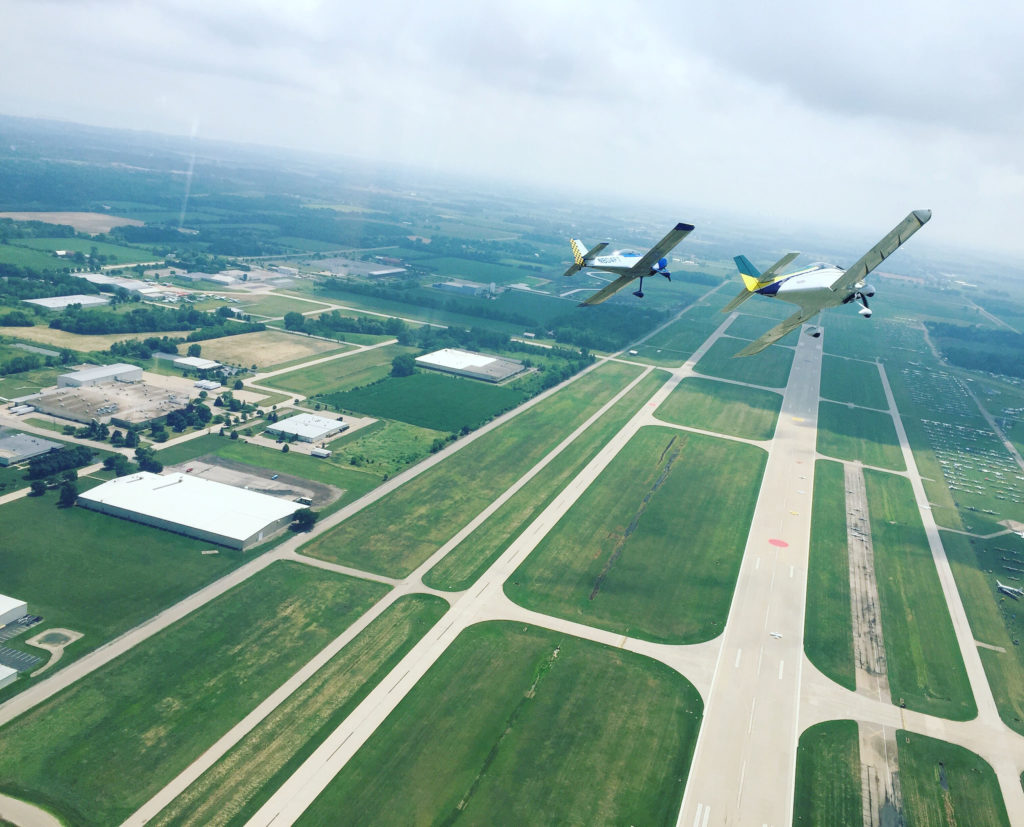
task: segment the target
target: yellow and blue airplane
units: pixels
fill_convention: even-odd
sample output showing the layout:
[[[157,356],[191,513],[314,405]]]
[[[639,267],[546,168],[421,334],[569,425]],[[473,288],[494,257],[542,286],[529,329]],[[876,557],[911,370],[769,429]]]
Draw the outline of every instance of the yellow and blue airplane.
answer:
[[[608,242],[601,242],[588,250],[585,244],[578,239],[570,239],[574,262],[563,274],[568,278],[583,269],[591,269],[611,273],[620,277],[582,302],[579,306],[588,306],[601,303],[636,279],[640,279],[639,288],[632,294],[643,299],[643,278],[660,274],[671,281],[666,255],[694,229],[693,225],[679,222],[668,234],[645,254],[624,250],[617,251],[606,256],[598,256],[608,246]]]
[[[917,210],[912,212],[846,271],[834,265],[819,263],[784,275],[775,275],[800,254],[790,252],[761,274],[744,255],[734,257],[745,287],[722,311],[730,313],[755,294],[796,304],[801,309],[734,355],[740,357],[756,354],[827,308],[857,302],[862,306],[858,312],[866,319],[873,315],[867,300],[875,294],[876,289],[862,280],[905,242],[932,217],[930,210]],[[816,328],[811,335],[820,336],[820,328]]]

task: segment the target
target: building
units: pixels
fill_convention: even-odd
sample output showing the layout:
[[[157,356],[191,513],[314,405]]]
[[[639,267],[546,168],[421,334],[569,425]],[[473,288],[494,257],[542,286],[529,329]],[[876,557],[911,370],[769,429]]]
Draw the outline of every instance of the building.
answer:
[[[108,304],[110,300],[109,296],[81,294],[75,294],[64,296],[26,299],[22,301],[53,310],[60,310],[75,304],[81,305],[83,307],[99,306]]]
[[[349,428],[348,424],[344,423],[341,418],[333,419],[310,414],[300,414],[268,425],[266,429],[267,433],[288,437],[295,436],[298,440],[306,442],[313,442],[328,438]]]
[[[27,434],[17,433],[0,433],[0,466],[7,467],[63,447],[58,443]]]
[[[18,671],[12,668],[0,664],[0,690],[14,682],[18,676]]]
[[[79,495],[78,504],[86,508],[238,549],[245,549],[260,542],[291,522],[292,516],[302,505],[272,496],[181,473],[162,475],[140,472],[111,480]]]
[[[183,357],[177,357],[173,359],[172,364],[179,369],[208,370],[216,369],[222,367],[221,363],[211,360],[198,357],[192,357],[187,356]]]
[[[194,382],[194,387],[199,389],[208,391],[215,390],[223,385],[220,381],[205,379]]]
[[[131,383],[143,381],[142,368],[132,364],[118,363],[117,364],[96,366],[79,370],[58,376],[57,387],[81,387],[97,385],[114,381]]]
[[[421,367],[496,383],[516,375],[525,369],[521,361],[456,349],[447,348],[415,358],[416,364]]]
[[[310,450],[310,456],[317,458],[326,458],[330,457],[332,452],[327,449],[317,447]]]
[[[28,613],[27,604],[19,599],[0,594],[0,626],[4,626],[23,617]]]

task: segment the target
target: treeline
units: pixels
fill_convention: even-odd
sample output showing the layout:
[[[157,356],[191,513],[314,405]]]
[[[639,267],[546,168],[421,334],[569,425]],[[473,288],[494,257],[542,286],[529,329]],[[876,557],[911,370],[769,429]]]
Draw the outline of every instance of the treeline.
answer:
[[[335,339],[337,333],[356,333],[397,336],[406,330],[406,325],[401,319],[395,318],[354,317],[343,315],[337,311],[326,313],[315,318],[307,317],[294,311],[285,314],[283,320],[286,329]]]
[[[64,447],[30,459],[28,475],[28,479],[42,479],[72,468],[77,468],[90,464],[94,452],[89,447],[81,445]]]
[[[84,279],[75,277],[57,270],[42,271],[17,265],[0,262],[0,301],[7,303],[15,303],[24,299],[28,299],[77,294],[98,294],[100,291],[98,287]]]
[[[34,318],[23,311],[16,310],[4,314],[0,314],[0,326],[34,326]]]
[[[168,308],[146,306],[132,309],[124,313],[118,313],[105,310],[85,310],[73,306],[50,322],[49,327],[79,334],[136,333],[169,330],[191,330],[202,329],[208,331],[189,340],[194,341],[227,335],[226,315],[201,312],[190,307]],[[231,324],[232,332],[250,332],[266,329],[260,324],[241,323],[237,325]]]
[[[1024,378],[1024,336],[1010,331],[994,330],[990,328],[925,321],[929,333],[947,360],[954,365],[968,369],[995,373],[1003,375]]]

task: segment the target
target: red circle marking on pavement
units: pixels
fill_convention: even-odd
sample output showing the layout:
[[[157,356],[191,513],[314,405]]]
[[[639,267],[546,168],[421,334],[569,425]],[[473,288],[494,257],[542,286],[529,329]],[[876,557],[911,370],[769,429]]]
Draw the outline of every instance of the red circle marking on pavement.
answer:
[[[769,542],[771,545],[782,548],[788,547],[788,543],[780,539],[770,539]]]

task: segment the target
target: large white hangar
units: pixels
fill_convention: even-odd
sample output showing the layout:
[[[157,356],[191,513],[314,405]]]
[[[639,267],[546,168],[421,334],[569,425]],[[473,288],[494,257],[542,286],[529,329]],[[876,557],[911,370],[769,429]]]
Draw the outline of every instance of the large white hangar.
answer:
[[[293,514],[305,506],[272,496],[181,473],[159,475],[148,472],[140,472],[111,480],[79,495],[78,504],[86,508],[234,548],[245,549],[259,542],[290,522]]]
[[[520,361],[452,348],[446,348],[417,357],[415,361],[418,366],[491,382],[500,382],[523,371],[525,366]]]
[[[341,417],[333,419],[312,414],[299,414],[268,425],[265,429],[267,433],[282,435],[288,437],[293,436],[300,441],[312,442],[329,438],[348,429],[349,425],[343,422]]]

